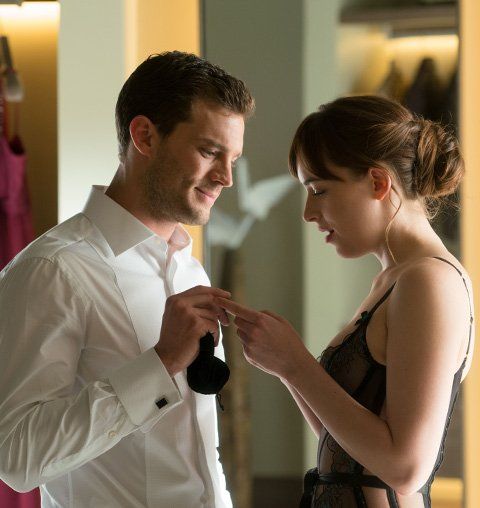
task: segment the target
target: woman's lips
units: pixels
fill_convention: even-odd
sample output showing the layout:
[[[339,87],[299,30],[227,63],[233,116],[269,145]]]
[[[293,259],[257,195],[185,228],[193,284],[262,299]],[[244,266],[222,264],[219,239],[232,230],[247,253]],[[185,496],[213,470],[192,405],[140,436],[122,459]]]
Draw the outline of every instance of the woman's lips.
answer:
[[[334,230],[320,226],[318,226],[318,229],[322,232],[328,232],[328,233],[325,239],[326,242],[329,243],[331,242],[334,234]]]

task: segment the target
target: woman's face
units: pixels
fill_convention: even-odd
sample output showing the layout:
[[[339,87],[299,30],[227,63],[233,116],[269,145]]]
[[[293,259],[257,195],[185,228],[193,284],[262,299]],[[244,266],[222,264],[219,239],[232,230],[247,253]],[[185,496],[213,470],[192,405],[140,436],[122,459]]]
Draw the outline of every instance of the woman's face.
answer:
[[[359,257],[377,250],[383,242],[386,225],[384,218],[384,209],[380,200],[376,198],[374,180],[369,172],[363,177],[354,176],[350,170],[334,166],[329,166],[329,170],[341,180],[328,180],[322,179],[301,167],[297,168],[299,179],[307,191],[307,196],[304,213],[304,221],[316,223],[320,231],[325,234],[326,242],[334,245],[339,255],[348,258]]]

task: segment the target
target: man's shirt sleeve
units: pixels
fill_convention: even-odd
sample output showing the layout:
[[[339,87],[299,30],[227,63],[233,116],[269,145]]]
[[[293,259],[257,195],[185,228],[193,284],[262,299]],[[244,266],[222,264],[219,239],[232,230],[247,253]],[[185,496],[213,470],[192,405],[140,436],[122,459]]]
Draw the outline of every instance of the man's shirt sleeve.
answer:
[[[118,441],[143,425],[150,426],[181,401],[179,392],[154,350],[149,350],[127,362],[107,379],[82,385],[77,375],[77,365],[81,357],[92,304],[75,279],[55,262],[42,258],[31,258],[16,262],[0,275],[0,477],[16,490],[26,491],[77,468],[113,447]]]

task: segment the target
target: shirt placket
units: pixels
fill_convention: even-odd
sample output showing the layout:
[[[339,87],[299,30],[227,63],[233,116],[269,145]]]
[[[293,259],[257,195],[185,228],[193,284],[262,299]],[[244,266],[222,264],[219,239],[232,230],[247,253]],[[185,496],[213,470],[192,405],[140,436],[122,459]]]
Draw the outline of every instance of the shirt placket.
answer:
[[[192,413],[192,417],[197,445],[197,457],[200,468],[200,476],[203,480],[205,490],[201,500],[205,508],[214,508],[214,489],[210,470],[208,464],[207,456],[203,437],[197,415],[197,410],[195,397],[193,395],[190,400]],[[178,267],[178,253],[176,251],[171,257],[166,270],[166,277],[167,285],[171,294],[175,294],[181,292],[181,288],[176,287],[175,282],[175,277]],[[184,377],[186,383],[186,377],[183,372],[181,377]]]

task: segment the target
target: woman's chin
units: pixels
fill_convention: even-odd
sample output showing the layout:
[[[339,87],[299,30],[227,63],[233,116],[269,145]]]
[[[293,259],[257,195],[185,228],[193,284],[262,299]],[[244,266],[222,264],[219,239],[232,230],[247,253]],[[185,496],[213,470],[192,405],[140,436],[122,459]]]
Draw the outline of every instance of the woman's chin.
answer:
[[[335,245],[335,248],[338,255],[343,258],[348,259],[353,259],[361,257],[365,255],[366,253],[354,248],[350,248],[343,246],[339,245]]]

